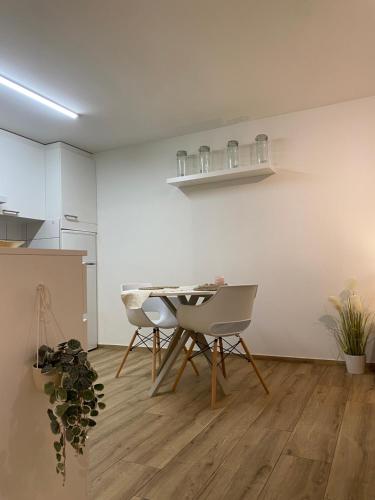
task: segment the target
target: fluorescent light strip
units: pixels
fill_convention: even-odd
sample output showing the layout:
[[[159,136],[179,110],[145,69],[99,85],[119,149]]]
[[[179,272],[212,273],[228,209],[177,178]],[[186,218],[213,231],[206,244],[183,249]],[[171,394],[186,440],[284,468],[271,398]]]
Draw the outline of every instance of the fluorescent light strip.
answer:
[[[0,84],[1,84],[32,99],[61,113],[73,119],[78,118],[78,114],[50,100],[10,80],[0,75]]]

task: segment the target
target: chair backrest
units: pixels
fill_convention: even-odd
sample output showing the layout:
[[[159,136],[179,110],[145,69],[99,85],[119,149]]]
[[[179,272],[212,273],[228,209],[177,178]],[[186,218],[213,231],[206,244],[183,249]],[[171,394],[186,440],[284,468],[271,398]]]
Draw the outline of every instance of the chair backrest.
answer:
[[[144,301],[141,308],[137,309],[130,309],[125,306],[128,318],[131,323],[137,326],[150,326],[150,322],[152,318],[147,316],[147,313],[157,313],[158,317],[153,319],[156,320],[162,324],[169,325],[175,323],[175,318],[162,300],[158,297],[150,297]],[[121,292],[143,288],[152,287],[152,283],[136,282],[126,283],[121,285]]]
[[[191,316],[188,320],[200,333],[209,333],[216,335],[234,333],[238,333],[246,329],[251,322],[253,306],[257,291],[258,285],[227,285],[219,288],[216,294],[210,299],[199,306],[195,306],[196,310],[190,309]]]

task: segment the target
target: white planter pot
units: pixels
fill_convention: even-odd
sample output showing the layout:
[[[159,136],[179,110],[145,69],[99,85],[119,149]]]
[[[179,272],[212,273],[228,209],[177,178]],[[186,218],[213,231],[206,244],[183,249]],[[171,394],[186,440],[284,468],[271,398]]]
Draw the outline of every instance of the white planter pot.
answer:
[[[365,355],[349,355],[344,353],[344,357],[346,364],[346,366],[348,373],[353,374],[363,374],[365,371],[366,360]]]
[[[41,369],[35,366],[32,367],[33,371],[33,379],[36,390],[40,392],[44,393],[44,387],[46,383],[51,382],[57,383],[58,381],[58,373],[56,372],[46,374],[41,372]]]

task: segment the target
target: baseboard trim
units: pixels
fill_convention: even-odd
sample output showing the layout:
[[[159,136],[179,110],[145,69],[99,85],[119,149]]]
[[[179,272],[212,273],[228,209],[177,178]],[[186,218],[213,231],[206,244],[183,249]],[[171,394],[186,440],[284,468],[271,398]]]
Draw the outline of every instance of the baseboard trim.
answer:
[[[254,359],[276,361],[281,361],[295,363],[306,363],[322,365],[339,365],[344,366],[345,362],[342,360],[314,358],[298,357],[281,356],[275,355],[253,354]],[[114,344],[99,344],[97,348],[101,348],[108,349],[106,348],[114,349],[123,350],[127,348],[127,346],[120,345]],[[366,365],[375,370],[375,362],[370,362]],[[140,346],[136,349],[143,350],[149,350],[144,346]]]

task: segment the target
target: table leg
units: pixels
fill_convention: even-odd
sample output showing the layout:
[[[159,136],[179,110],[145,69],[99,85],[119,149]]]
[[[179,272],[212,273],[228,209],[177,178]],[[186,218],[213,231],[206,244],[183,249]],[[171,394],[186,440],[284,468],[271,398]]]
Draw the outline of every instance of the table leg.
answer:
[[[159,388],[165,379],[183,348],[190,336],[190,332],[186,331],[182,333],[182,329],[178,329],[181,330],[180,338],[174,348],[172,348],[167,359],[165,360],[163,365],[157,376],[157,377],[150,390],[149,394],[151,397],[157,394]],[[174,338],[177,337],[175,333]]]
[[[170,342],[166,351],[159,366],[157,373],[160,373],[169,357],[170,356],[181,337],[183,330],[182,328],[178,327],[175,331]],[[179,301],[184,304],[195,305],[200,298],[197,296],[191,296],[189,301],[186,296],[178,296]],[[175,316],[176,314],[176,308],[172,302],[167,296],[160,297]]]
[[[208,343],[204,335],[200,333],[195,333],[197,334],[193,334],[193,337],[196,341],[196,343],[207,361],[211,370],[211,351]],[[216,377],[217,375],[217,381],[219,384],[224,395],[228,395],[229,393],[228,385],[226,381],[221,372],[221,371],[217,370]]]
[[[165,353],[162,358],[161,363],[158,369],[158,373],[160,373],[164,366],[166,362],[175,348],[177,344],[180,339],[183,332],[182,328],[178,327],[173,334]]]

